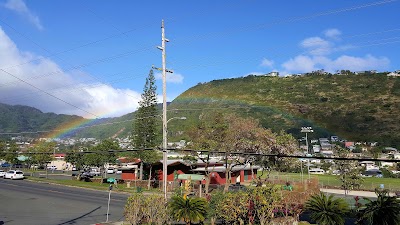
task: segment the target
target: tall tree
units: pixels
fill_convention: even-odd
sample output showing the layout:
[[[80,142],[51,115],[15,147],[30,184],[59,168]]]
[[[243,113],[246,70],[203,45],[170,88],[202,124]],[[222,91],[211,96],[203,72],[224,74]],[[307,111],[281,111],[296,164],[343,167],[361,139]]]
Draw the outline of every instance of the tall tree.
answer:
[[[216,114],[201,114],[199,123],[191,128],[188,133],[188,134],[191,139],[189,146],[195,149],[208,150],[211,152],[204,152],[200,154],[196,152],[192,152],[192,154],[200,159],[204,163],[205,171],[205,178],[206,182],[205,187],[205,193],[208,195],[211,178],[211,174],[213,171],[213,169],[210,170],[211,162],[212,151],[215,151],[219,149],[225,137],[226,132],[228,125],[224,121],[224,117],[222,113],[218,113]]]
[[[223,151],[227,153],[225,156],[226,160],[226,183],[225,190],[226,192],[231,181],[231,173],[234,168],[240,165],[248,164],[250,165],[254,161],[254,157],[249,155],[232,155],[228,161],[227,156],[232,153],[272,153],[272,151],[284,154],[289,154],[296,150],[296,145],[292,143],[294,139],[283,133],[277,134],[268,129],[261,127],[258,121],[251,118],[241,118],[234,114],[218,114],[211,116],[211,120],[204,115],[200,119],[207,118],[189,133],[193,147],[203,150],[212,150]],[[207,184],[209,181],[209,169],[206,168],[206,191],[207,189]],[[206,159],[209,159],[209,155],[207,155]]]
[[[135,157],[140,158],[141,162],[140,167],[140,179],[143,180],[143,167],[144,163],[152,164],[155,161],[161,159],[158,153],[154,150],[144,150],[149,148],[153,148],[159,145],[160,143],[158,132],[157,120],[159,120],[157,113],[157,99],[156,92],[157,88],[155,84],[155,78],[152,70],[151,69],[148,76],[146,79],[145,85],[139,103],[139,107],[135,115],[135,119],[133,125],[133,129],[132,142],[134,147],[138,149],[142,149],[133,154]],[[150,175],[148,179],[151,179]],[[151,172],[151,166],[150,169]]]
[[[65,161],[70,163],[74,166],[79,170],[82,169],[85,164],[84,160],[84,156],[83,153],[79,152],[75,150],[72,151],[67,153],[65,157]]]
[[[340,174],[338,177],[342,184],[343,189],[345,190],[345,194],[346,194],[351,190],[360,188],[364,180],[361,175],[361,171],[360,170],[357,166],[357,162],[353,161],[343,160],[336,160],[335,163],[337,166],[338,171],[339,169]],[[347,150],[339,147],[335,147],[337,152],[340,157],[349,157],[350,152]]]
[[[0,158],[1,158],[6,161],[10,164],[10,168],[15,164],[18,162],[18,151],[19,149],[15,142],[8,143],[8,144],[4,142],[5,143],[0,144],[0,148],[2,152],[1,154],[0,152]]]
[[[102,142],[97,145],[90,148],[89,150],[95,152],[93,153],[86,153],[83,158],[84,158],[83,162],[84,160],[85,165],[92,166],[101,167],[104,169],[105,164],[108,163],[115,163],[116,159],[116,154],[112,152],[107,152],[110,150],[118,150],[120,149],[118,143],[114,142],[111,140],[103,140]]]
[[[32,148],[29,150],[33,153],[32,156],[32,162],[44,167],[46,170],[46,178],[48,178],[48,173],[47,164],[53,159],[53,155],[56,144],[55,142],[49,142],[41,141],[38,143]]]

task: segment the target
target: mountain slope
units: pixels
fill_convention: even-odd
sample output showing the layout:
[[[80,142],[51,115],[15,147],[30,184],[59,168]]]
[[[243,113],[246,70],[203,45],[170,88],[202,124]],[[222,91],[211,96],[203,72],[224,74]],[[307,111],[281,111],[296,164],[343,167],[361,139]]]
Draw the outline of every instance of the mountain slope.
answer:
[[[49,134],[55,133],[54,130],[61,129],[69,129],[77,127],[82,127],[67,133],[59,132],[61,137],[93,137],[101,139],[109,138],[118,133],[119,136],[126,136],[131,130],[131,126],[133,115],[133,113],[127,114],[123,116],[115,118],[106,118],[95,120],[86,119],[79,116],[50,113],[44,113],[37,109],[32,107],[17,105],[13,106],[0,103],[0,133],[15,133],[14,136],[21,132],[26,136],[33,137],[45,137]],[[50,131],[48,132],[41,132],[43,131]]]
[[[333,135],[338,135],[343,138],[356,141],[377,141],[386,146],[400,147],[400,78],[388,77],[384,74],[372,75],[313,75],[287,78],[277,77],[250,76],[242,78],[219,80],[197,85],[189,89],[176,98],[168,107],[168,118],[185,116],[187,120],[173,120],[168,123],[168,141],[176,141],[186,138],[186,131],[197,122],[202,113],[219,112],[235,113],[239,116],[257,118],[264,127],[275,131],[284,130],[299,138],[305,135],[299,132],[302,126],[312,126],[315,132],[309,138],[326,137]],[[122,137],[126,136],[131,132],[134,113],[115,118],[108,118],[90,121],[78,116],[60,115],[52,113],[43,113],[35,108],[24,106],[11,106],[0,103],[0,133],[10,132],[12,133],[58,129],[63,124],[68,124],[74,121],[83,124],[82,128],[67,134],[63,137],[93,137],[101,139],[117,136]],[[44,136],[41,132],[37,136]]]
[[[26,106],[17,105],[13,106],[0,103],[0,132],[10,132],[14,133],[21,132],[32,132],[53,129],[58,125],[72,120],[83,119],[82,117],[76,116],[67,115],[50,113],[44,113],[37,109],[32,107]]]
[[[219,80],[197,85],[191,88],[179,96],[171,103],[169,110],[175,109],[182,116],[188,117],[188,124],[192,124],[202,112],[208,112],[218,110],[229,112],[234,112],[241,116],[249,116],[259,119],[262,125],[277,131],[283,129],[299,137],[304,135],[299,132],[301,126],[314,126],[315,133],[310,136],[319,137],[335,134],[347,139],[361,141],[377,141],[389,146],[400,146],[400,128],[399,124],[400,114],[400,78],[386,77],[386,74],[375,74],[371,75],[312,75],[297,77],[274,77],[250,76],[242,78]]]

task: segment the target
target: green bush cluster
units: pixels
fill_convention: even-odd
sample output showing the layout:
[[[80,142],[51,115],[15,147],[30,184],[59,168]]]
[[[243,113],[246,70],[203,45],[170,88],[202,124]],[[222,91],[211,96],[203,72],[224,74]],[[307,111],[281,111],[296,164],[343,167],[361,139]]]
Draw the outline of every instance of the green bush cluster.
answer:
[[[167,203],[163,204],[164,200],[162,195],[144,195],[140,193],[134,194],[129,198],[125,208],[125,213],[126,221],[131,224],[170,224],[176,222],[183,222],[187,224],[202,223],[206,220],[211,224],[215,224],[217,220],[227,224],[257,224],[264,225],[268,224],[278,216],[282,220],[297,220],[297,216],[292,215],[287,213],[283,215],[280,211],[284,205],[282,197],[282,193],[287,191],[282,191],[280,186],[274,185],[266,185],[268,186],[249,188],[244,190],[225,192],[215,190],[210,194],[203,198],[197,197],[184,197],[179,190],[171,197]]]

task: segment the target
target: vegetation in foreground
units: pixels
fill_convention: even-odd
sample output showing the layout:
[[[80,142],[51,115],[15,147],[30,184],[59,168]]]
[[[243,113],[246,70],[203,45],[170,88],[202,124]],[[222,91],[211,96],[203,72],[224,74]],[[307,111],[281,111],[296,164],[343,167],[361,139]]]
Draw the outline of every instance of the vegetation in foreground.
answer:
[[[136,225],[143,224],[175,224],[180,221],[189,224],[234,224],[239,225],[250,224],[254,225],[283,224],[297,222],[301,224],[310,224],[305,221],[298,221],[302,213],[310,214],[312,222],[323,225],[343,225],[346,220],[357,221],[357,224],[368,225],[382,224],[387,225],[395,225],[400,224],[400,201],[393,197],[389,197],[387,190],[376,190],[377,200],[364,199],[365,204],[361,204],[359,200],[351,206],[342,198],[337,198],[331,195],[327,196],[316,189],[307,189],[297,186],[292,191],[285,189],[280,186],[271,184],[266,184],[261,187],[250,187],[244,190],[226,192],[220,191],[214,191],[204,197],[186,197],[187,192],[183,190],[176,191],[175,195],[165,202],[162,195],[144,195],[140,193],[136,193],[130,196],[125,207],[125,214],[126,222]],[[163,203],[165,204],[154,204],[154,202]]]

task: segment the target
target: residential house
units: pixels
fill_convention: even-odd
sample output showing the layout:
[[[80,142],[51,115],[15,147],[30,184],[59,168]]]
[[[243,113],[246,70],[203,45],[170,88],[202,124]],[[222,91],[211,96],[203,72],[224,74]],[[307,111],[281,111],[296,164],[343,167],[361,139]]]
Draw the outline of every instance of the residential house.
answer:
[[[53,155],[52,154],[53,158],[47,165],[47,167],[53,166],[51,167],[54,167],[55,165],[56,170],[72,170],[72,164],[65,161],[65,158],[66,154],[64,153],[58,153]]]
[[[387,76],[392,77],[400,77],[400,71],[395,71],[397,72],[391,72],[387,74]]]

